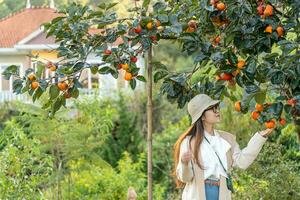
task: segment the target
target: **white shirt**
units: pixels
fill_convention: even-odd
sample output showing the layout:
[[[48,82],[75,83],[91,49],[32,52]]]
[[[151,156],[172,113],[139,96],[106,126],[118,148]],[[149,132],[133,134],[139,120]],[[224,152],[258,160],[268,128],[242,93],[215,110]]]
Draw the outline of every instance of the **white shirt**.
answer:
[[[227,170],[227,161],[226,152],[230,149],[231,145],[225,140],[214,130],[214,136],[205,131],[204,132],[205,137],[207,138],[210,143],[211,144],[209,144],[204,137],[203,140],[200,146],[200,150],[203,162],[204,172],[204,179],[210,178],[219,179],[221,175],[225,177],[227,177],[227,175],[220,163],[219,160],[214,151],[215,150],[219,156],[226,170]]]

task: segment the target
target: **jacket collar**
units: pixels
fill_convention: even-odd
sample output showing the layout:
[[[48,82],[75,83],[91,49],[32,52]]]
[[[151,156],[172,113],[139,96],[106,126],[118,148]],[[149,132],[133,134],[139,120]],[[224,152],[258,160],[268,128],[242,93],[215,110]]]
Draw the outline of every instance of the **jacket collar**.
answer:
[[[214,136],[213,136],[206,131],[204,129],[204,135],[209,141],[213,138],[211,137],[215,137],[223,140],[219,141],[221,142],[222,148],[224,152],[226,152],[230,149],[232,145],[231,146],[231,141],[227,141],[230,140],[230,139],[223,134],[217,130],[214,129]]]

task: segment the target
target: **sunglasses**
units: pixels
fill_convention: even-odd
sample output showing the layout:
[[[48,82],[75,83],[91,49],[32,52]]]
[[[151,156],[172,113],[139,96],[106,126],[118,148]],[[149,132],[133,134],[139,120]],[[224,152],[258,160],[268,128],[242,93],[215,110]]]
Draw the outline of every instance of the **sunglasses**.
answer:
[[[220,111],[220,109],[219,104],[217,104],[212,106],[211,106],[206,109],[205,111],[212,110],[213,110],[214,113],[219,113]]]

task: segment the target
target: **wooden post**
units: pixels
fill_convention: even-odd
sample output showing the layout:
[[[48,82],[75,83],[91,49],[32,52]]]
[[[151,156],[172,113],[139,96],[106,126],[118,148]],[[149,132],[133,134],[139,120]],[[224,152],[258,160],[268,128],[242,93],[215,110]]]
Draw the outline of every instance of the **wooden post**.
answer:
[[[147,76],[147,147],[148,151],[147,162],[147,174],[148,192],[148,200],[152,200],[152,152],[152,139],[153,123],[152,114],[153,110],[152,101],[152,46],[151,46],[148,51],[147,70],[148,71]]]
[[[92,77],[91,70],[89,69],[87,70],[88,76],[88,90],[90,91],[92,88]]]
[[[0,93],[2,90],[2,74],[3,70],[2,72],[2,66],[0,64]]]

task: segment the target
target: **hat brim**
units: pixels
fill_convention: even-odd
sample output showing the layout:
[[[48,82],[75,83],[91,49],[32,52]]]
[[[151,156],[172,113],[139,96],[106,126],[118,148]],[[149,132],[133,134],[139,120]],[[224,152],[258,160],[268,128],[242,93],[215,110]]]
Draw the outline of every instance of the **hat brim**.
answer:
[[[208,103],[206,107],[202,109],[198,114],[197,112],[197,116],[196,114],[194,118],[191,123],[192,124],[194,124],[202,115],[205,110],[209,107],[217,104],[221,102],[220,100],[215,100],[211,101],[209,104]]]

